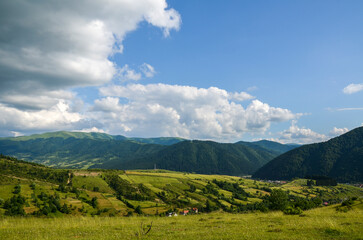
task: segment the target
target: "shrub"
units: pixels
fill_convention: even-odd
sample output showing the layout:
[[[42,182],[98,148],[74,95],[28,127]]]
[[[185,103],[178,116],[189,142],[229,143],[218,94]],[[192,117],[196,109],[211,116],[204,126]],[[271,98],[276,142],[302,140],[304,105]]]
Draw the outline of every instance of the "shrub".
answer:
[[[283,211],[284,214],[289,215],[298,215],[302,214],[303,211],[298,207],[293,207],[290,206],[286,207]]]

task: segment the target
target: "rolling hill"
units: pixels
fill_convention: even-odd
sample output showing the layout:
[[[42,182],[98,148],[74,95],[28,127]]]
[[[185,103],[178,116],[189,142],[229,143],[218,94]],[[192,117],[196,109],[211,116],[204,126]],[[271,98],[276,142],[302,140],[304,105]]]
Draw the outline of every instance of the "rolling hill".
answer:
[[[246,175],[254,173],[259,168],[276,156],[276,155],[263,149],[256,149],[239,144],[228,144],[209,141],[194,141],[184,141],[165,148],[155,153],[145,157],[123,162],[115,160],[102,165],[95,165],[94,167],[112,168],[121,169],[153,169],[155,163],[157,168],[178,171],[192,172],[206,174]]]
[[[133,141],[104,140],[88,138],[77,138],[71,137],[67,138],[57,137],[52,137],[48,138],[39,138],[22,141],[2,140],[0,142],[0,152],[4,154],[14,156],[20,159],[32,162],[44,164],[48,166],[59,168],[87,168],[95,164],[102,164],[115,159],[120,162],[140,157],[154,153],[166,147],[163,145],[138,143]]]
[[[277,157],[258,170],[253,176],[254,178],[265,179],[280,179],[280,180],[300,177],[304,177],[308,175],[319,175],[332,177],[341,182],[363,182],[363,127],[359,127],[338,137],[332,139],[326,142],[306,145],[296,148]]]
[[[305,180],[300,179],[281,185],[273,183],[256,181],[232,176],[191,174],[161,170],[126,171],[114,170],[72,170],[54,169],[37,164],[20,161],[14,158],[0,155],[0,215],[20,216],[59,217],[66,215],[81,216],[129,216],[135,214],[158,215],[164,216],[168,211],[178,212],[189,209],[191,213],[194,207],[201,212],[220,210],[228,212],[243,212],[259,210],[268,211],[272,206],[268,199],[269,194],[276,189],[281,189],[290,193],[288,197],[295,200],[293,204],[303,204],[304,210],[321,205],[322,200],[329,201],[333,203],[349,197],[358,197],[363,195],[362,190],[353,186],[341,185],[334,187],[308,187]],[[316,201],[317,196],[320,200]]]

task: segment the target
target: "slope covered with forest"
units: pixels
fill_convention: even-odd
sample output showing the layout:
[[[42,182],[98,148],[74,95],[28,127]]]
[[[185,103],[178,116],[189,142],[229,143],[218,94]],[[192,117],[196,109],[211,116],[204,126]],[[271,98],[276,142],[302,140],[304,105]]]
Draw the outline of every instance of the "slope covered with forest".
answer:
[[[80,168],[85,169],[89,168],[124,169],[147,169],[154,168],[154,164],[163,169],[211,174],[219,174],[240,175],[251,174],[263,165],[291,147],[268,141],[262,141],[250,143],[246,142],[241,142],[233,144],[225,144],[208,141],[190,141],[180,138],[165,137],[157,138],[128,138],[118,135],[113,136],[103,133],[61,132],[54,132],[11,138],[0,138],[0,153],[16,157],[20,159],[58,168]]]
[[[292,150],[275,158],[260,169],[253,175],[254,178],[267,179],[289,179],[314,175],[328,176],[336,179],[341,182],[348,182],[363,181],[363,127],[359,127],[338,137],[332,139],[326,142],[306,145]]]
[[[155,164],[157,168],[177,171],[182,171],[209,174],[245,175],[251,174],[266,163],[276,156],[268,151],[261,149],[256,149],[245,146],[241,144],[230,144],[207,141],[184,141],[161,150],[152,155],[137,159],[134,159],[126,162],[110,161],[102,167],[124,169],[147,169],[154,168]]]

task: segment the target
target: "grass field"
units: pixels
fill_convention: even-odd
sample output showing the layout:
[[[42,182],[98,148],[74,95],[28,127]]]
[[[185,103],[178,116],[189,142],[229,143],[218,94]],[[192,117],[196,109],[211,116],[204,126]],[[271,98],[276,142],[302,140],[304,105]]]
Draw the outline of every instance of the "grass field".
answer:
[[[143,213],[151,215],[160,214],[176,207],[178,211],[195,207],[200,208],[205,205],[208,199],[214,205],[219,202],[220,205],[230,209],[233,204],[251,204],[262,201],[264,196],[269,194],[268,189],[283,189],[291,194],[303,197],[314,197],[318,196],[324,199],[358,197],[363,197],[363,190],[349,185],[340,185],[333,187],[322,187],[318,186],[310,187],[306,186],[306,180],[299,179],[283,184],[256,181],[238,177],[218,175],[206,175],[160,170],[114,171],[117,176],[131,184],[132,188],[139,189],[140,183],[151,192],[146,196],[152,196],[145,200],[128,199],[127,201],[135,207],[128,206],[123,202],[117,199],[115,191],[109,186],[105,179],[107,172],[98,170],[72,170],[73,176],[71,184],[80,191],[78,195],[69,191],[65,193],[57,190],[58,185],[52,183],[16,177],[11,180],[5,179],[0,184],[0,200],[6,200],[13,196],[13,190],[17,182],[21,185],[21,193],[27,200],[26,213],[31,214],[39,209],[35,204],[32,195],[39,196],[41,192],[51,195],[59,194],[61,204],[66,204],[70,206],[72,210],[72,215],[88,215],[99,214],[103,216],[115,215],[120,216],[126,215],[130,212],[134,212],[134,209],[139,205]],[[213,183],[214,179],[240,185],[243,190],[249,194],[248,198],[240,200],[236,198],[231,201],[233,197],[233,192],[220,188]],[[212,184],[217,191],[218,195],[205,192],[205,189],[208,184]],[[90,206],[89,201],[96,196],[98,203],[97,209]],[[162,199],[158,197],[161,192],[164,192],[167,199]],[[34,182],[36,186],[34,190],[29,187],[30,182]],[[191,185],[195,185],[195,191],[190,191]],[[176,205],[177,201],[185,205],[181,206]],[[0,216],[5,212],[1,209]],[[224,197],[222,200],[220,196]],[[86,211],[79,211],[83,209]]]
[[[306,179],[298,179],[285,183],[257,181],[238,177],[217,175],[205,175],[159,170],[130,171],[104,170],[54,170],[21,163],[22,168],[9,160],[4,166],[11,166],[0,170],[0,239],[154,239],[306,239],[363,239],[363,189],[343,184],[336,186],[307,186]],[[260,212],[253,208],[245,208],[263,204],[270,207],[269,196],[274,190],[279,188],[288,198],[290,207],[302,199],[306,202],[312,202],[313,198],[319,197],[321,202],[312,210],[306,210],[298,215],[286,215],[279,211]],[[9,209],[16,209],[17,204],[13,203],[9,208],[10,197],[24,197],[24,214],[10,214]],[[174,217],[165,217],[166,213],[191,211],[196,208],[200,214]],[[348,199],[354,202],[352,210],[346,206],[339,208],[343,211],[337,211],[333,203],[340,203]],[[147,235],[142,227],[152,223],[152,228]],[[322,206],[322,199],[330,206]],[[68,210],[64,210],[64,205]]]
[[[319,208],[304,212],[304,216],[289,216],[279,212],[263,213],[231,214],[220,212],[206,214],[172,217],[118,217],[114,218],[104,217],[74,217],[52,218],[0,218],[0,239],[120,239],[206,239],[294,239],[298,240],[309,239],[343,239],[356,240],[363,239],[363,203],[357,203],[350,212],[343,213],[336,211],[334,206]],[[152,227],[149,233],[144,236],[141,226],[148,226],[152,222]]]

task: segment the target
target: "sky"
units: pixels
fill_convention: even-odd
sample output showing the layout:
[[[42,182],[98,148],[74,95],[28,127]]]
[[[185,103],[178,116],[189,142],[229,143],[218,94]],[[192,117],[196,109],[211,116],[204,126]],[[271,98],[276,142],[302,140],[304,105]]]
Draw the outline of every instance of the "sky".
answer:
[[[191,1],[157,0],[58,1],[54,0],[20,1],[4,0],[0,2],[0,136],[16,136],[55,131],[67,131],[100,132],[131,137],[179,137],[223,142],[250,141],[265,139],[286,143],[297,143],[304,144],[324,141],[363,125],[363,1],[319,0],[292,1],[286,0],[233,0],[225,1],[195,0]]]

